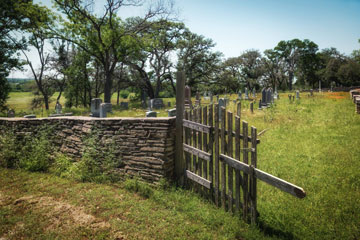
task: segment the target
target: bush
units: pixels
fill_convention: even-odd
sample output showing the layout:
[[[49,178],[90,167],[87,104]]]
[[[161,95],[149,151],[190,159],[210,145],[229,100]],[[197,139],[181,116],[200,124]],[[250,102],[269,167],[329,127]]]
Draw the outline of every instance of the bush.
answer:
[[[121,160],[116,158],[114,151],[115,145],[110,143],[111,144],[102,145],[98,135],[94,132],[91,136],[84,141],[84,146],[82,158],[78,161],[74,162],[69,158],[62,154],[58,154],[52,166],[51,171],[58,176],[72,179],[85,182],[96,182],[100,183],[105,182],[113,182],[118,181],[120,177],[115,169],[121,165]]]
[[[15,168],[18,164],[18,159],[20,155],[19,149],[20,149],[19,145],[16,140],[16,138],[14,134],[9,132],[5,132],[4,134],[0,136],[0,167],[11,168]]]
[[[38,171],[46,172],[49,168],[51,164],[50,159],[51,146],[49,140],[48,142],[48,137],[45,131],[41,131],[38,137],[27,137],[24,139],[26,143],[22,149],[19,159],[19,167],[29,171],[35,172]]]

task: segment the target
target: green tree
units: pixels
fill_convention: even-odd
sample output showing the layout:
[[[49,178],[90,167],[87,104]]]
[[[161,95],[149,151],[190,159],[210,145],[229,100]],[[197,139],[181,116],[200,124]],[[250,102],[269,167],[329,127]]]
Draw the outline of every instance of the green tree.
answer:
[[[208,85],[212,83],[216,80],[221,81],[220,79],[216,79],[220,70],[220,68],[222,53],[218,52],[213,52],[213,48],[215,44],[213,40],[205,38],[204,36],[193,33],[187,30],[182,34],[183,38],[179,41],[178,60],[177,67],[178,71],[184,70],[186,75],[188,85],[194,87],[192,90],[200,89],[202,83]]]
[[[242,54],[241,54],[239,58],[240,60],[240,67],[241,69],[240,74],[243,81],[244,81],[247,88],[252,89],[257,85],[259,85],[259,81],[260,79],[263,75],[264,70],[262,62],[262,58],[261,53],[257,50],[247,50]]]
[[[264,50],[264,55],[266,56],[262,58],[263,70],[262,86],[270,86],[274,88],[276,86],[284,90],[287,88],[286,79],[287,78],[286,73],[285,64],[282,58],[272,49]]]
[[[21,69],[22,63],[16,54],[19,50],[25,48],[25,43],[24,39],[14,39],[14,32],[23,30],[29,27],[29,17],[23,13],[25,8],[32,5],[32,1],[28,0],[1,0],[0,2],[1,6],[0,11],[0,111],[6,110],[6,101],[8,97],[10,90],[10,86],[6,78],[9,74],[11,70],[16,69]]]
[[[55,0],[57,7],[68,18],[63,23],[64,28],[60,29],[53,29],[53,32],[59,37],[75,44],[96,60],[102,66],[105,77],[104,92],[104,101],[110,103],[111,98],[114,73],[117,64],[123,61],[125,57],[128,53],[127,48],[133,45],[131,41],[132,35],[145,30],[149,28],[149,20],[157,16],[168,13],[165,5],[160,4],[149,9],[149,10],[143,18],[138,18],[125,22],[118,17],[117,13],[119,9],[125,6],[139,6],[141,1],[107,0],[104,7],[104,12],[100,15],[93,13],[94,3],[90,4],[88,2],[79,0]]]

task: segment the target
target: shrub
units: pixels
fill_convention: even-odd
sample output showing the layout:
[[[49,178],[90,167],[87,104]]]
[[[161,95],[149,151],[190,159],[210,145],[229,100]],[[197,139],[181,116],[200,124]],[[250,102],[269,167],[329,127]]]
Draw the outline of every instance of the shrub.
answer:
[[[9,132],[5,132],[4,134],[0,136],[0,167],[11,168],[15,168],[18,164],[18,159],[20,154],[19,151],[19,145],[16,140],[16,138],[14,134]]]
[[[78,161],[74,162],[69,158],[62,154],[58,154],[54,161],[51,171],[58,176],[72,179],[80,181],[97,182],[101,183],[104,182],[113,182],[118,181],[120,177],[115,169],[121,165],[121,160],[117,158],[114,153],[115,144],[109,143],[105,145],[101,143],[100,138],[95,132],[89,137],[84,141],[84,146],[82,158]]]
[[[46,172],[49,168],[51,164],[50,159],[51,146],[49,140],[48,142],[48,137],[45,131],[41,131],[37,137],[27,137],[23,140],[25,140],[25,144],[21,151],[19,159],[19,167],[29,171],[35,172],[38,171]]]

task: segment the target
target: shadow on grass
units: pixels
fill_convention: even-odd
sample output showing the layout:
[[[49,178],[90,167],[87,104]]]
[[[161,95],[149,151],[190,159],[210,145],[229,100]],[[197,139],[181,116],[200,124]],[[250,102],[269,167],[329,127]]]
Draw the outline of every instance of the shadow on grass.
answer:
[[[277,238],[282,239],[291,240],[296,239],[292,233],[290,232],[285,232],[279,229],[276,229],[271,226],[268,225],[264,222],[260,220],[259,219],[258,226],[259,228],[261,232],[263,232],[266,236],[275,237],[279,237]]]

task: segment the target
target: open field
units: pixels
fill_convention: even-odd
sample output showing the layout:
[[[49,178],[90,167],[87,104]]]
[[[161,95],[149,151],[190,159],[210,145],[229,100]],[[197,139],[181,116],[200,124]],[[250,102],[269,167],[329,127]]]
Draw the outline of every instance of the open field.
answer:
[[[141,193],[134,193],[126,187],[129,182],[116,185],[103,185],[91,183],[78,183],[44,174],[27,173],[23,171],[0,169],[0,238],[11,239],[27,238],[46,239],[52,238],[95,239],[107,238],[116,239],[270,239],[360,239],[360,136],[360,115],[354,114],[354,107],[347,93],[318,93],[310,99],[304,92],[301,99],[290,104],[285,92],[273,107],[250,114],[248,107],[249,103],[243,101],[242,119],[257,127],[258,131],[267,130],[260,138],[262,143],[258,147],[258,168],[302,187],[307,193],[307,197],[300,200],[258,181],[258,195],[259,227],[255,229],[250,227],[239,218],[216,208],[189,191],[169,189],[165,190],[155,190],[149,198],[143,197]],[[70,214],[78,212],[84,215],[87,220],[83,223]],[[230,105],[229,110],[234,109],[234,105]],[[65,209],[62,214],[58,209]]]

